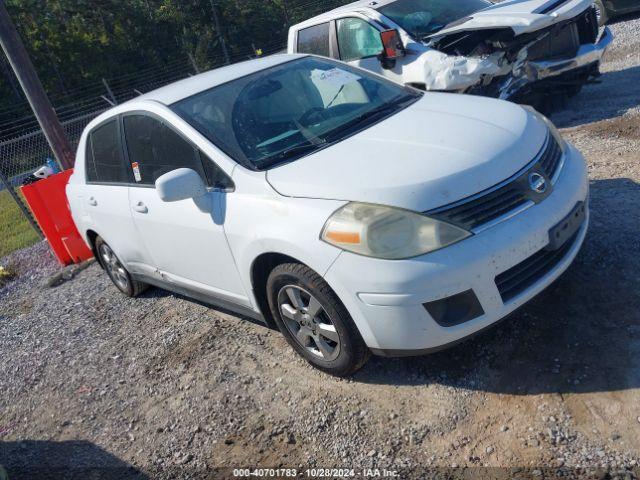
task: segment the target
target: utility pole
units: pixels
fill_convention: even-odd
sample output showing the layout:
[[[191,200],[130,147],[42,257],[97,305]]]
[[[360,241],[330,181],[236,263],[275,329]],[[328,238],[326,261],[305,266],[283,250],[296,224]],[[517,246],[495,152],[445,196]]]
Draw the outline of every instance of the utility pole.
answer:
[[[73,168],[73,153],[67,137],[47,96],[18,33],[9,16],[4,0],[0,0],[0,44],[14,72],[58,162],[63,169]]]
[[[210,0],[210,3],[212,11],[216,33],[221,43],[226,65],[230,64],[230,59],[225,39],[222,33],[221,29],[217,10],[217,6],[214,1],[215,0]]]

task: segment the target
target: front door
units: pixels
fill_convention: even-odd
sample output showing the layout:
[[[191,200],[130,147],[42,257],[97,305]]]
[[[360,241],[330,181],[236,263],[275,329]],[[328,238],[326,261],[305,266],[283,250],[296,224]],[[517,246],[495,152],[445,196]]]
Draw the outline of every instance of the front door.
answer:
[[[368,22],[360,18],[354,17],[349,17],[336,20],[337,38],[339,51],[341,60],[355,66],[380,74],[398,82],[402,82],[402,70],[398,60],[396,67],[391,69],[384,69],[378,57],[383,50],[383,45],[380,35],[380,31]]]
[[[211,177],[224,174],[194,146],[179,134],[165,121],[147,114],[129,114],[124,116],[124,126],[126,149],[136,185],[129,189],[129,202],[134,221],[144,243],[163,280],[200,293],[209,294],[233,303],[250,306],[250,302],[243,286],[225,235],[224,226],[226,191],[213,190],[197,202],[192,199],[174,202],[162,202],[155,189],[155,181],[163,174],[178,168],[190,168],[199,173],[207,184],[212,185],[221,183]]]

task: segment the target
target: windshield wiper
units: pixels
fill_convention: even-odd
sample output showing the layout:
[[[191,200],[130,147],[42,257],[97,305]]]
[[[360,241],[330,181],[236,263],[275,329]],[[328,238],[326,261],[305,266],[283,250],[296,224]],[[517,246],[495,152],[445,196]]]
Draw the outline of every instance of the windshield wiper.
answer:
[[[362,121],[386,112],[392,109],[395,109],[396,107],[395,103],[388,103],[383,105],[382,105],[373,109],[362,113],[355,117],[350,123],[359,123]]]
[[[299,144],[284,150],[268,159],[269,163],[273,163],[273,161],[281,161],[289,159],[295,156],[326,147],[333,142],[328,142],[326,138],[313,137],[315,138],[308,139],[308,143]],[[387,103],[359,115],[353,120],[346,125],[358,123],[362,121],[397,107],[396,103]],[[344,125],[339,128],[342,129]]]
[[[392,110],[396,110],[407,102],[415,99],[415,95],[408,95],[406,96],[401,96],[393,101],[388,102],[373,109],[360,114],[350,121],[326,133],[323,138],[315,137],[306,140],[307,142],[290,147],[259,162],[258,168],[266,168],[293,158],[298,158],[308,153],[325,148],[337,142],[344,137],[344,130],[371,118]],[[340,133],[339,138],[336,134]]]
[[[400,101],[396,101],[394,102],[387,103],[370,110],[362,113],[357,116],[346,124],[341,127],[341,129],[345,127],[350,126],[356,125],[362,122],[378,115],[398,108]]]
[[[349,121],[330,131],[325,134],[325,138],[330,140],[331,143],[338,141],[346,135],[345,131],[375,117],[385,113],[398,111],[410,102],[413,102],[421,94],[406,94],[408,95],[403,95],[389,102],[379,106],[371,110],[361,113]]]
[[[269,157],[261,162],[261,167],[272,165],[312,151],[314,151],[326,145],[327,141],[323,139],[319,139],[315,142],[311,142],[299,144],[286,149],[276,154]]]
[[[428,32],[418,35],[418,38],[422,41],[424,41],[428,39],[440,31],[448,27],[450,25],[448,24],[437,24],[439,25],[435,25],[428,30]]]

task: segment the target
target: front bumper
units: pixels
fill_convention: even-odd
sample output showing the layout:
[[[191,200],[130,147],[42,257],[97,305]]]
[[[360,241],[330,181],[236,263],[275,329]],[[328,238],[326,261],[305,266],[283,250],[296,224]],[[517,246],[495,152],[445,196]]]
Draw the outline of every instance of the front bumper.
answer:
[[[517,296],[504,302],[496,284],[496,277],[543,249],[549,244],[549,230],[568,215],[577,203],[586,201],[588,193],[587,171],[583,156],[569,145],[562,171],[551,195],[544,201],[511,218],[459,243],[417,258],[398,261],[379,260],[343,252],[324,276],[348,309],[366,344],[376,353],[396,356],[417,354],[439,349],[480,331],[505,317],[542,291],[567,269],[577,254],[584,240],[588,225],[588,215],[569,249],[553,268]],[[469,291],[475,294],[484,312],[481,316],[455,326],[447,327],[438,324],[425,309],[424,304]]]
[[[571,72],[580,70],[593,65],[598,65],[607,49],[612,42],[614,37],[609,28],[605,26],[595,44],[585,44],[580,46],[576,55],[570,58],[546,60],[523,60],[520,65],[514,68],[513,75],[500,87],[500,99],[509,99],[513,97],[522,89],[533,83],[558,77]]]

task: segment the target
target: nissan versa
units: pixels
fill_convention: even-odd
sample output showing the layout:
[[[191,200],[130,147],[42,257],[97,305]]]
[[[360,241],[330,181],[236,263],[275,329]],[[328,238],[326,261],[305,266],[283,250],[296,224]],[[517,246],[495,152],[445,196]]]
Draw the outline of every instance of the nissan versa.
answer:
[[[107,111],[88,125],[80,140],[75,169],[67,191],[75,222],[113,282],[126,295],[135,296],[151,283],[276,325],[296,351],[317,368],[336,375],[348,375],[363,365],[370,353],[391,356],[422,354],[447,346],[498,321],[542,291],[570,265],[584,240],[588,223],[586,166],[582,155],[562,139],[552,124],[536,112],[501,100],[441,93],[426,93],[393,83],[376,74],[317,56],[282,55],[251,61],[198,75],[147,94]]]

